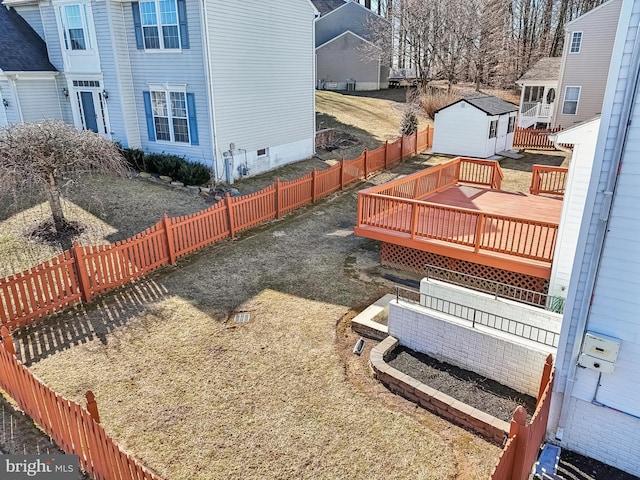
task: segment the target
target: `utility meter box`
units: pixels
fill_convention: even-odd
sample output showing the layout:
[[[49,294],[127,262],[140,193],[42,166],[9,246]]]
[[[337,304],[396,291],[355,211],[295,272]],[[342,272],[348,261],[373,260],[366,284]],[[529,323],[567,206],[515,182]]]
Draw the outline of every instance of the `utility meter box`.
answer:
[[[618,339],[599,334],[592,332],[587,332],[584,339],[581,354],[579,360],[579,364],[584,367],[606,373],[613,373],[619,350],[621,341]]]

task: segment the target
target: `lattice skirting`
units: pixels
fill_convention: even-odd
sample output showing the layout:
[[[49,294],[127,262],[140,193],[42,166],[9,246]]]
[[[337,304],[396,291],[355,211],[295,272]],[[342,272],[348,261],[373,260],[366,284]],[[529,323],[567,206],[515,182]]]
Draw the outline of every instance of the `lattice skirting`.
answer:
[[[455,278],[455,283],[464,284],[472,288],[488,291],[493,291],[496,285],[489,282],[483,282],[484,279],[544,294],[548,291],[549,280],[522,274],[440,255],[389,243],[381,242],[381,264],[391,267],[423,274],[426,274],[429,265],[481,278],[471,278],[461,275]],[[508,292],[499,292],[510,296]]]

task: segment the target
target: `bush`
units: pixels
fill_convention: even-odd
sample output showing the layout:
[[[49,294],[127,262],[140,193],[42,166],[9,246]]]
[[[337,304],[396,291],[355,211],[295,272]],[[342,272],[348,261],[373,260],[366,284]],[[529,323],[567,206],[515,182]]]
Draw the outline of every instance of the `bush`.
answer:
[[[128,165],[132,168],[139,171],[146,171],[145,160],[145,155],[143,151],[139,149],[121,148],[121,153],[127,162]]]
[[[411,111],[407,111],[403,115],[401,127],[401,134],[404,136],[408,136],[413,135],[416,131],[418,127],[418,121],[417,117],[415,113]]]
[[[179,167],[177,174],[177,179],[187,185],[200,186],[208,183],[211,177],[209,168],[204,164],[196,162],[186,162]]]
[[[145,156],[145,163],[147,168],[147,172],[151,173],[155,173],[173,178],[177,178],[180,167],[187,163],[184,158],[176,155],[166,154],[157,154],[153,153]]]
[[[430,88],[420,96],[420,102],[426,114],[432,119],[434,119],[436,111],[460,99],[459,95],[455,93],[446,91],[448,90],[437,88]]]

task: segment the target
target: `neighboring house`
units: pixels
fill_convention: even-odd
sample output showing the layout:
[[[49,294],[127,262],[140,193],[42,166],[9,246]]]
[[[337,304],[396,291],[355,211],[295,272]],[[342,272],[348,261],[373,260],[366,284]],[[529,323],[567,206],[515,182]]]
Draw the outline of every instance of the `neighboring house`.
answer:
[[[550,125],[554,109],[562,57],[546,57],[541,59],[515,82],[521,89],[521,94],[518,121],[518,127],[523,128],[537,127],[546,128]]]
[[[361,4],[352,1],[312,0],[321,15],[316,21],[316,85],[318,89],[347,90],[377,90],[388,87],[389,68],[383,52],[375,43],[376,37],[389,30],[388,22]]]
[[[559,82],[557,107],[553,115],[552,126],[567,128],[601,113],[607,77],[622,0],[610,0],[572,21],[567,23]]]
[[[317,11],[308,0],[268,3],[252,0],[240,2],[177,0],[119,1],[76,0],[5,0],[4,4],[13,7],[45,41],[50,62],[59,71],[57,92],[63,119],[81,128],[93,130],[128,147],[141,148],[146,151],[173,153],[214,166],[217,180],[255,174],[313,155],[315,130],[314,67],[314,21]],[[37,95],[35,87],[30,94]]]
[[[26,122],[44,118],[63,119],[63,114],[61,105],[64,100],[60,91],[64,83],[59,83],[57,70],[49,61],[45,43],[23,18],[13,10],[0,6],[0,37],[2,44],[0,48],[0,127],[12,123]]]
[[[433,153],[437,153],[484,158],[490,157],[498,153],[512,148],[516,120],[517,106],[496,97],[488,95],[461,99],[436,111],[434,121]]]
[[[640,155],[640,99],[637,87],[640,76],[640,0],[623,0],[611,59],[593,165],[569,289],[556,362],[556,380],[548,429],[549,438],[569,449],[584,454],[635,475],[640,475],[640,457],[637,453],[640,440],[640,322],[637,315],[640,308],[640,258],[638,244],[640,228],[640,172],[637,159]]]

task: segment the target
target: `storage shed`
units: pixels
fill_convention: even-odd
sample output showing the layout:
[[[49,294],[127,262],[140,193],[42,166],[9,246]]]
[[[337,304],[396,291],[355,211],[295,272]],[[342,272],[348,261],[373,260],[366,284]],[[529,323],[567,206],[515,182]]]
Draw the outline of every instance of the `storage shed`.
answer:
[[[464,98],[436,111],[434,125],[433,152],[437,153],[484,158],[490,157],[498,153],[512,148],[518,106],[493,96],[486,95],[474,97]]]

